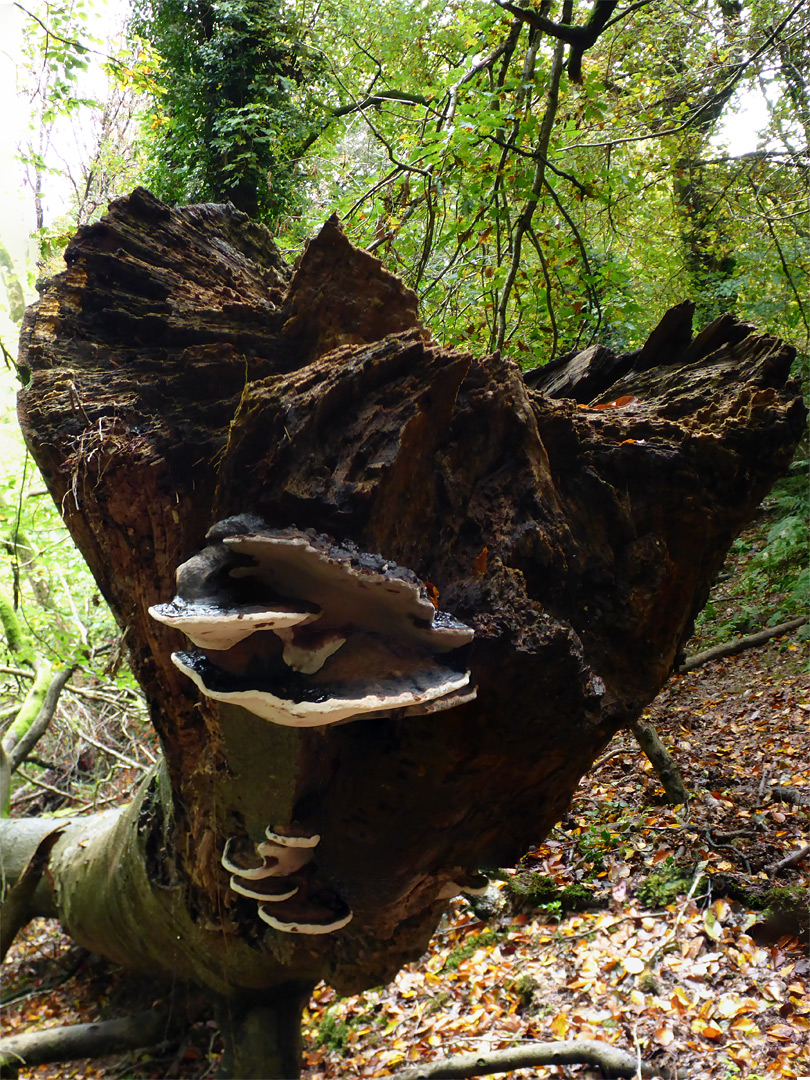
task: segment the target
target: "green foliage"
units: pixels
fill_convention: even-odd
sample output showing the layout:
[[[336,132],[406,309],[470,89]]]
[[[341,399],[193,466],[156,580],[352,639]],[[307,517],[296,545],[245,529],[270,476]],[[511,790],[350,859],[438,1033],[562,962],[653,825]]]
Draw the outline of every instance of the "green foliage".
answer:
[[[36,644],[38,650],[54,662],[69,664],[79,660],[98,665],[99,676],[108,662],[101,656],[109,656],[117,646],[118,630],[106,605],[102,602],[86,564],[70,538],[49,496],[38,485],[42,482],[26,470],[16,473],[13,462],[8,461],[9,472],[0,476],[0,541],[5,549],[5,557],[0,558],[0,587],[16,598],[16,615],[25,632]]]
[[[576,830],[576,845],[583,862],[590,864],[589,879],[604,869],[604,859],[606,855],[622,846],[635,830],[636,824],[628,814],[626,804],[620,801],[597,804],[589,810],[587,825]]]
[[[502,343],[512,357],[529,367],[597,338],[620,349],[634,348],[666,306],[692,295],[698,302],[698,323],[730,309],[794,340],[809,333],[800,284],[807,276],[808,247],[799,212],[807,197],[807,176],[791,152],[777,149],[801,110],[773,93],[771,147],[742,162],[724,153],[715,140],[722,115],[734,107],[730,89],[753,86],[764,67],[777,85],[790,78],[775,43],[742,70],[739,61],[755,53],[779,12],[769,1],[752,5],[741,20],[732,5],[697,4],[675,9],[641,8],[615,25],[586,56],[582,84],[563,78],[552,100],[554,39],[530,32],[491,5],[381,0],[376,19],[334,0],[311,11],[312,34],[341,75],[327,86],[326,100],[336,103],[334,120],[301,168],[311,206],[279,224],[281,239],[294,246],[337,207],[357,242],[373,251],[419,292],[432,331],[449,343],[480,349]],[[797,79],[807,84],[807,49],[793,51]],[[591,7],[578,0],[572,18],[581,24]]]
[[[353,1032],[360,1028],[366,1028],[380,1019],[375,1005],[359,1011],[345,1011],[340,1003],[336,1003],[326,1010],[314,1034],[314,1042],[316,1046],[325,1048],[331,1052],[343,1055],[349,1050],[349,1045],[353,1038]],[[366,1033],[363,1038],[373,1042]]]
[[[791,464],[788,475],[776,485],[764,504],[765,517],[756,527],[748,530],[733,543],[727,565],[732,566],[733,603],[724,602],[722,596],[729,588],[721,583],[696,621],[696,628],[708,644],[751,633],[768,626],[773,626],[805,613],[810,587],[810,488],[808,473],[810,463],[803,452]],[[807,627],[799,632],[807,637]]]
[[[315,1036],[315,1045],[319,1047],[323,1046],[332,1052],[342,1053],[346,1051],[350,1034],[350,1026],[336,1015],[336,1007],[334,1006],[326,1011]]]
[[[24,60],[17,70],[21,91],[29,100],[29,136],[19,149],[19,158],[25,169],[26,181],[34,196],[38,230],[44,225],[43,203],[47,178],[64,174],[64,166],[53,159],[52,142],[56,126],[60,121],[68,120],[87,106],[95,107],[95,100],[79,95],[80,75],[87,70],[90,53],[88,30],[88,10],[84,0],[68,0],[56,2],[41,3],[24,29]]]
[[[145,145],[149,160],[144,177],[156,193],[170,201],[229,201],[258,219],[272,220],[298,202],[297,159],[324,123],[313,101],[321,60],[305,45],[295,9],[276,0],[135,0],[132,28],[149,42],[161,61],[154,74],[156,94]]]
[[[134,694],[136,685],[127,667],[121,663],[121,634],[82,557],[72,541],[53,502],[27,456],[12,412],[0,426],[2,465],[0,472],[0,597],[3,631],[0,637],[0,660],[9,667],[28,665],[79,666],[85,679]],[[0,712],[9,710],[28,691],[28,681],[4,675],[0,688]],[[2,388],[5,394],[11,376],[5,375]]]
[[[35,205],[40,277],[62,270],[61,254],[77,227],[96,219],[111,200],[135,185],[139,168],[135,132],[142,94],[154,86],[155,59],[146,45],[134,38],[130,45],[101,40],[92,33],[100,12],[84,0],[41,0],[33,5],[24,28],[24,60],[18,67],[18,88],[29,104],[29,132],[18,153]],[[46,220],[46,202],[55,213],[54,220]],[[106,89],[99,76],[99,68],[106,79]]]

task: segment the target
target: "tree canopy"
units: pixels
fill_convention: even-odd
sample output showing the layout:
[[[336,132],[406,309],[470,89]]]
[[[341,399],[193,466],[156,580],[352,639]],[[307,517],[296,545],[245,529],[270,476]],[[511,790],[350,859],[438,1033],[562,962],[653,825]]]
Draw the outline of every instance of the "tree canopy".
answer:
[[[482,0],[469,4],[391,0],[372,6],[298,3],[279,22],[270,6],[235,0],[215,5],[152,0],[149,18],[134,23],[165,56],[166,122],[154,145],[158,194],[176,198],[223,198],[231,191],[238,204],[274,221],[282,240],[293,242],[336,208],[353,238],[395,268],[419,294],[432,324],[447,340],[505,347],[530,366],[594,338],[624,346],[637,341],[645,308],[695,294],[704,319],[733,308],[793,337],[808,334],[808,311],[799,286],[809,257],[800,214],[807,196],[808,16],[804,4],[703,2],[687,7],[673,3],[541,5],[539,9]],[[771,119],[758,147],[741,155],[725,152],[718,136],[723,119],[756,89],[768,104]],[[262,32],[257,6],[274,29],[260,47],[254,34]],[[279,178],[266,190],[266,166]]]

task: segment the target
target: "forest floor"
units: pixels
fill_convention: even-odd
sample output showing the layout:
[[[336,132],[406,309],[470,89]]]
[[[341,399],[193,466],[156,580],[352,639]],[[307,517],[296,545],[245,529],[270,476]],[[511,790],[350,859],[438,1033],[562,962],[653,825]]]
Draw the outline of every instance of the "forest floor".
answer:
[[[318,987],[305,1018],[306,1080],[385,1077],[408,1065],[458,1053],[482,1052],[540,1041],[583,1038],[608,1041],[650,1063],[674,1065],[692,1080],[718,1080],[810,1077],[810,857],[778,870],[775,864],[810,844],[810,691],[808,643],[796,634],[672,678],[647,713],[677,761],[691,797],[687,805],[668,807],[654,772],[629,733],[619,735],[578,789],[566,819],[513,870],[504,871],[484,902],[454,901],[427,953],[386,987],[343,999],[325,986]],[[53,921],[35,920],[14,944],[6,964],[3,989],[5,1033],[136,1012],[163,999],[164,987],[135,987],[131,978],[72,945]],[[24,1078],[201,1078],[215,1074],[219,1047],[215,1023],[202,1020],[164,1054],[142,1052],[20,1071]],[[594,1075],[580,1066],[546,1066],[498,1074],[522,1078]],[[722,608],[728,585],[718,587],[713,603]],[[706,647],[710,627],[689,651]]]

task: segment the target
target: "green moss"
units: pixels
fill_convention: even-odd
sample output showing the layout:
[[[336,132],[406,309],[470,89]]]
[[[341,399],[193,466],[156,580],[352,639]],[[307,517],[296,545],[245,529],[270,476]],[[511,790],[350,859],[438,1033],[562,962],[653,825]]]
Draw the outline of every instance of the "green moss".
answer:
[[[425,1011],[426,1015],[431,1015],[442,1010],[452,998],[452,994],[448,991],[442,990],[432,996],[425,1007]]]
[[[529,1008],[533,1003],[534,997],[539,987],[538,982],[531,976],[524,973],[512,981],[507,988],[512,995],[517,998],[520,1004],[523,1009]]]
[[[653,973],[649,971],[643,971],[637,980],[637,987],[641,992],[649,994],[658,994],[660,989],[658,981]]]
[[[592,891],[587,886],[579,884],[572,884],[562,889],[560,893],[560,901],[563,908],[566,912],[578,912],[601,905],[601,901],[597,900]]]
[[[673,902],[680,895],[689,891],[693,878],[693,872],[689,869],[677,865],[669,858],[661,866],[651,872],[637,891],[642,902],[649,907],[665,907]]]
[[[775,887],[767,890],[764,897],[765,908],[761,922],[752,927],[749,932],[753,939],[759,944],[773,943],[783,936],[794,936],[805,938],[810,932],[810,895],[806,885],[789,887]]]
[[[534,907],[559,899],[560,888],[551,877],[539,873],[528,871],[521,871],[509,879],[507,888],[512,895],[526,900]]]
[[[560,915],[566,912],[580,911],[599,905],[593,893],[587,886],[580,884],[573,884],[561,888],[550,876],[530,871],[522,871],[509,879],[507,889],[511,896],[513,907],[517,910],[542,909],[551,914]]]
[[[473,955],[478,949],[496,944],[504,936],[505,932],[487,929],[478,934],[470,935],[463,944],[449,954],[445,962],[443,970],[456,970],[463,961]]]
[[[806,885],[774,887],[767,890],[764,898],[767,909],[807,909],[810,904],[810,894]]]

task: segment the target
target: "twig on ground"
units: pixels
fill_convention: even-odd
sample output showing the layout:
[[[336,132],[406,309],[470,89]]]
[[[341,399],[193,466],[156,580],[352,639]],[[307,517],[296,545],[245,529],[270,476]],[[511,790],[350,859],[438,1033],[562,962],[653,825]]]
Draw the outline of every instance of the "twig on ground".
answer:
[[[617,917],[608,925],[594,927],[589,930],[570,935],[565,935],[563,940],[567,943],[573,941],[590,937],[595,934],[604,934],[609,935],[615,927],[626,921],[633,921],[642,920],[646,918],[659,918],[669,913],[665,911],[656,911],[627,914]]]
[[[48,982],[33,986],[29,983],[0,995],[0,1007],[7,1007],[28,999],[45,995],[60,987],[74,976],[90,954],[82,946],[75,946],[69,951],[75,954],[70,963],[63,965],[61,958],[56,957],[56,961],[62,968],[61,972]]]
[[[62,797],[70,800],[89,808],[92,804],[70,793],[57,788],[43,781],[36,779],[21,769],[17,773],[21,776],[29,783],[35,786],[49,791]]]
[[[177,1035],[177,1020],[172,1018],[169,1009],[147,1011],[125,1018],[51,1028],[0,1039],[0,1069],[15,1069],[54,1062],[75,1060],[80,1058],[97,1057],[164,1043],[171,1034],[173,1026]]]
[[[772,801],[779,801],[788,803],[799,806],[805,806],[810,805],[810,788],[804,791],[796,788],[780,785],[775,785],[770,788],[770,797]]]
[[[689,797],[675,760],[665,747],[652,723],[646,719],[637,719],[630,722],[627,726],[652,765],[665,791],[668,802],[673,805],[687,804]]]
[[[594,773],[605,764],[609,761],[619,756],[632,753],[631,748],[625,747],[619,747],[609,751],[595,761],[591,767],[590,772]]]
[[[796,864],[810,856],[810,845],[808,845],[768,866],[767,870],[772,873]]]

